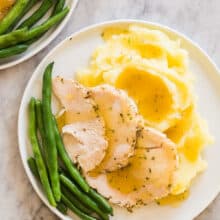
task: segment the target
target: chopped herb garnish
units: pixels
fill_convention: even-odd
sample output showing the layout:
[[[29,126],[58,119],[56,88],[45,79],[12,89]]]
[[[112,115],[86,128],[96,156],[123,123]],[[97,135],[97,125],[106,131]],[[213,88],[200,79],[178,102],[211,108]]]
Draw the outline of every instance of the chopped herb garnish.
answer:
[[[97,105],[93,105],[93,108],[96,113],[99,109],[99,106],[96,104]]]
[[[83,98],[87,98],[85,99],[90,98],[91,94],[90,91],[87,91],[86,96]]]
[[[120,115],[120,116],[123,122],[124,122],[124,116],[121,112]]]
[[[115,131],[114,129],[110,129],[110,130],[113,134]]]

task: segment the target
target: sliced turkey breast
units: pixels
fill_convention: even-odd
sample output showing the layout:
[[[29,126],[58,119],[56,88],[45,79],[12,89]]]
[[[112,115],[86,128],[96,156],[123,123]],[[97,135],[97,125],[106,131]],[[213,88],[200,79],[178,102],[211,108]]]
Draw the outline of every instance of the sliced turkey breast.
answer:
[[[72,80],[64,79],[60,77],[56,77],[53,81],[53,91],[55,95],[59,100],[61,104],[64,109],[65,118],[65,122],[66,126],[63,127],[63,138],[66,149],[72,160],[80,165],[81,168],[86,172],[91,170],[95,168],[103,160],[108,144],[105,138],[105,129],[104,122],[102,118],[99,114],[97,110],[97,106],[95,102],[90,98],[89,91],[84,87]]]
[[[97,172],[92,172],[85,174],[85,176],[90,186],[98,190],[99,193],[108,198],[113,203],[124,207],[131,208],[134,206],[142,204],[147,204],[155,200],[163,197],[169,194],[172,183],[172,178],[177,166],[178,161],[175,146],[165,135],[151,128],[146,128],[139,130],[137,145],[134,156],[130,160],[128,166],[113,172],[104,174]]]
[[[106,133],[108,140],[108,148],[104,159],[99,167],[99,171],[113,171],[121,168],[127,165],[130,157],[134,154],[134,149],[136,142],[136,138],[138,123],[139,118],[137,114],[137,108],[134,102],[128,96],[124,91],[115,89],[115,88],[109,85],[102,85],[91,88],[91,97],[97,105],[100,114],[103,118],[105,123]]]

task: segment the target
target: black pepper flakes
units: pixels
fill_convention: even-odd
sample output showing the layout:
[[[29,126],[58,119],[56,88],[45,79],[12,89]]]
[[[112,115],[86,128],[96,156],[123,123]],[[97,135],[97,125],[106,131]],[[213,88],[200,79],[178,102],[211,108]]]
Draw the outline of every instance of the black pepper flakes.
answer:
[[[89,91],[87,91],[86,96],[84,98],[86,99],[91,97],[91,92]]]
[[[156,201],[157,205],[160,205],[160,202],[158,201]]]
[[[122,120],[123,123],[124,121],[124,116],[121,112],[120,115],[120,116]]]
[[[93,108],[96,113],[99,109],[99,106],[96,104],[97,105],[93,105]]]

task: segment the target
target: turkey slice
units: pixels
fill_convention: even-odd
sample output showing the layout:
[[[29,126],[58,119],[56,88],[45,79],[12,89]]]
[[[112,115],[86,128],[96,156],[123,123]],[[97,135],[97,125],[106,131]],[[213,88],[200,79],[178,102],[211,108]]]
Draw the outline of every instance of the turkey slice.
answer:
[[[64,79],[60,77],[53,78],[53,91],[55,95],[59,100],[64,109],[65,118],[65,122],[66,126],[63,127],[63,136],[64,144],[68,153],[73,161],[79,164],[82,169],[86,172],[91,170],[95,168],[103,160],[107,146],[107,141],[105,138],[105,131],[104,122],[102,118],[99,114],[97,110],[97,106],[95,102],[89,97],[89,91],[84,87],[72,80]]]
[[[115,88],[109,85],[102,85],[91,88],[91,97],[97,105],[100,114],[104,119],[106,131],[106,135],[108,139],[108,148],[104,159],[99,167],[99,171],[113,171],[121,168],[127,165],[130,157],[134,155],[134,149],[136,142],[137,127],[139,118],[137,115],[137,108],[135,104],[132,99],[128,97],[128,96],[124,91],[115,89]]]
[[[131,208],[134,206],[142,204],[147,204],[155,200],[163,197],[169,194],[173,179],[173,175],[176,169],[178,162],[175,146],[165,135],[151,128],[145,127],[139,131],[137,143],[134,156],[130,160],[128,166],[119,170],[109,173],[92,172],[85,174],[86,179],[91,187],[95,188],[101,194],[107,198],[113,203],[124,207]]]

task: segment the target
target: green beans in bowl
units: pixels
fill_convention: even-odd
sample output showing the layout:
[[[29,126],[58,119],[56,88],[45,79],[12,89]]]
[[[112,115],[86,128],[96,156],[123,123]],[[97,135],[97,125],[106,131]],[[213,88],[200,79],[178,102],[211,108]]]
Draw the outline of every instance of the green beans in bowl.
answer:
[[[48,45],[61,31],[63,29],[70,17],[77,4],[78,0],[17,0],[4,17],[0,21],[0,70],[13,66],[24,61],[33,56]]]

